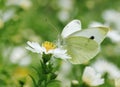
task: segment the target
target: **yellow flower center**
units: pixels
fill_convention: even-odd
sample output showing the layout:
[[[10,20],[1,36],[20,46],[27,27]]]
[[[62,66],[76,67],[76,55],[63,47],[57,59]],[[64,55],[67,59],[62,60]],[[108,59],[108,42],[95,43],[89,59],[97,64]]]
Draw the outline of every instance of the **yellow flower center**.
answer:
[[[41,45],[46,48],[46,51],[48,51],[56,48],[56,45],[55,44],[51,42],[46,41]]]

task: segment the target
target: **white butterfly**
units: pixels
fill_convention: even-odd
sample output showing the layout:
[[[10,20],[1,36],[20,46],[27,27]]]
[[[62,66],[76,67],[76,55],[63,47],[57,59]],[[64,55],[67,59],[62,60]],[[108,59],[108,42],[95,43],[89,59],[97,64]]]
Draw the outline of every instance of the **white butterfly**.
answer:
[[[67,52],[71,57],[70,62],[74,64],[81,64],[87,62],[91,59],[97,55],[100,50],[100,44],[104,39],[109,30],[109,28],[105,27],[95,27],[87,29],[81,30],[81,22],[78,20],[74,20],[72,21],[65,26],[61,34],[62,39],[64,43],[63,46],[66,50],[67,48]]]

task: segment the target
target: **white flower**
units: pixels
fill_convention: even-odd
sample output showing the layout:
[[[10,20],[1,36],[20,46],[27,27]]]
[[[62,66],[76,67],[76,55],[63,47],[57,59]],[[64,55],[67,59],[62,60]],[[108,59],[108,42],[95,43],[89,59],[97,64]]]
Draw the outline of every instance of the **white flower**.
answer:
[[[120,13],[114,10],[110,9],[111,10],[107,10],[103,12],[103,18],[108,22],[117,22],[119,19]]]
[[[66,22],[70,17],[70,12],[72,9],[73,5],[73,1],[71,0],[58,0],[58,6],[60,7],[60,11],[58,13],[58,18],[61,20],[59,21]]]
[[[58,3],[58,4],[62,9],[67,10],[71,9],[73,5],[72,2],[72,0],[59,0]]]
[[[30,8],[32,4],[30,0],[7,0],[6,3],[7,6],[11,5],[15,5],[19,6],[24,9],[26,10]]]
[[[111,30],[107,35],[113,42],[120,42],[120,33],[117,33],[119,32],[115,30]]]
[[[119,30],[120,30],[120,23],[119,25],[120,21],[120,12],[116,11],[112,9],[108,9],[110,10],[105,10],[107,11],[103,12],[103,17],[106,22],[106,23],[110,25],[111,23],[113,25],[114,23],[115,27],[116,28]]]
[[[26,50],[24,48],[20,47],[16,47],[11,51],[10,60],[11,62],[15,64],[18,64],[24,66],[29,65],[31,62],[31,57],[28,55],[27,54]]]
[[[86,67],[83,73],[82,79],[87,85],[92,86],[96,86],[100,85],[104,83],[104,79],[101,78],[101,74],[96,72],[94,69],[95,68],[90,67]]]
[[[102,59],[97,60],[94,64],[90,65],[93,67],[94,67],[95,70],[99,72],[103,75],[103,74],[107,73],[109,78],[111,79],[115,79],[119,77],[120,77],[120,71],[113,63],[106,61],[108,60]]]
[[[14,16],[15,12],[15,10],[13,9],[8,9],[10,10],[6,10],[4,13],[1,9],[0,12],[0,28],[3,28],[4,27],[4,23],[8,21]]]
[[[22,8],[26,10],[30,8],[32,4],[30,0],[21,0],[21,3],[19,4]]]
[[[56,48],[56,47],[53,43],[49,42],[46,41],[46,42],[41,45],[43,46],[41,46],[37,43],[36,42],[32,42],[28,41],[27,43],[29,46],[25,48],[31,51],[36,53],[40,53],[42,56],[43,53],[48,54],[52,54],[53,56],[54,57],[64,59],[70,59],[70,55],[69,57],[66,52],[68,51],[61,48]]]
[[[58,17],[60,20],[60,21],[64,22],[68,20],[70,17],[70,15],[68,11],[63,10],[59,11],[58,16]]]
[[[11,19],[14,15],[15,14],[15,10],[13,9],[8,9],[10,10],[5,10],[7,11],[3,12],[2,19],[5,23],[6,22]]]

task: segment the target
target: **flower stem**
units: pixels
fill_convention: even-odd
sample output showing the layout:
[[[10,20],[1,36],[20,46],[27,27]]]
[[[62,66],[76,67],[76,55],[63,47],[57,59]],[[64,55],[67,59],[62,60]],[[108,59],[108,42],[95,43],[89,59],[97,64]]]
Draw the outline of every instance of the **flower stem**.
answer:
[[[56,72],[52,69],[54,69],[53,65],[50,60],[52,56],[51,54],[43,54],[42,56],[42,60],[40,60],[40,64],[41,63],[38,69],[35,69],[35,70],[37,73],[38,80],[36,82],[36,80],[34,77],[35,85],[34,87],[47,87],[49,84],[50,83],[53,81],[55,81],[55,78],[58,76],[54,73]]]

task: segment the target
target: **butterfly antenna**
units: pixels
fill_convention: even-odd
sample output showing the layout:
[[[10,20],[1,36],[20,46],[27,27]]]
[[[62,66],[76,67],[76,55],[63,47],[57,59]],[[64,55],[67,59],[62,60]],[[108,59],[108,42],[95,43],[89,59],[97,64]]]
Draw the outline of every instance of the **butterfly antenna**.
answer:
[[[60,34],[57,27],[51,23],[48,19],[47,17],[45,20],[49,25],[53,27],[53,29],[58,33],[58,37]]]
[[[57,42],[58,47],[60,44],[61,40],[61,36],[59,30],[58,32],[58,28],[49,21],[47,17],[45,20],[49,25],[53,27],[53,28],[58,34],[57,39],[58,37],[56,44]]]

